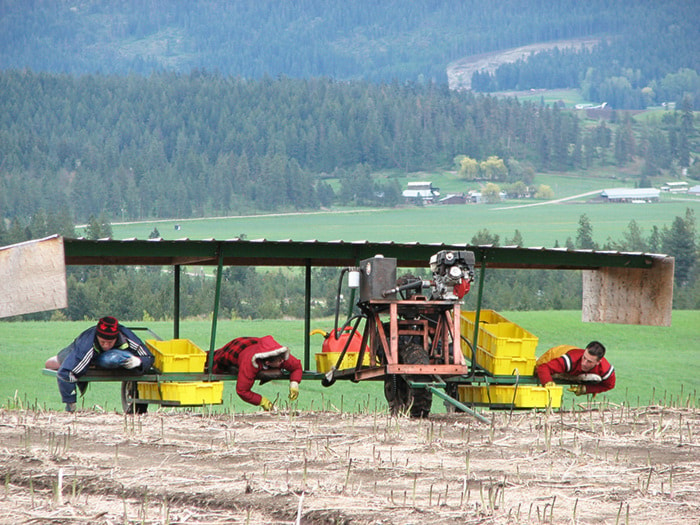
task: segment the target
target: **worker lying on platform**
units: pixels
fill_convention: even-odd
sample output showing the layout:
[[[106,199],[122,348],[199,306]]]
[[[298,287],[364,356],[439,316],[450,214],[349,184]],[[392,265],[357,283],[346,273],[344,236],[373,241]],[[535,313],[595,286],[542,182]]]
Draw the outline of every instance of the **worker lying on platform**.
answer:
[[[290,372],[289,396],[290,401],[297,400],[299,393],[299,384],[302,378],[303,369],[300,360],[290,354],[288,348],[278,343],[273,337],[268,335],[261,338],[251,337],[239,337],[234,339],[214,352],[213,363],[213,374],[220,374],[237,373],[236,393],[245,401],[253,405],[260,406],[267,412],[275,407],[269,399],[251,390],[261,371],[272,369],[282,369]]]
[[[88,383],[79,381],[80,377],[86,373],[91,366],[104,369],[112,369],[121,368],[135,370],[142,373],[150,369],[154,361],[154,357],[143,342],[130,330],[121,325],[115,317],[102,317],[96,325],[84,331],[67,347],[46,361],[45,368],[58,370],[57,375],[59,391],[66,406],[66,411],[73,412],[76,406],[77,396],[76,387],[84,394]]]
[[[605,348],[599,341],[592,341],[583,349],[568,345],[561,345],[551,348],[537,360],[535,371],[542,385],[547,386],[555,386],[553,379],[559,379],[569,383],[573,382],[578,384],[573,385],[567,389],[577,395],[594,394],[614,389],[616,379],[614,368],[605,358]]]

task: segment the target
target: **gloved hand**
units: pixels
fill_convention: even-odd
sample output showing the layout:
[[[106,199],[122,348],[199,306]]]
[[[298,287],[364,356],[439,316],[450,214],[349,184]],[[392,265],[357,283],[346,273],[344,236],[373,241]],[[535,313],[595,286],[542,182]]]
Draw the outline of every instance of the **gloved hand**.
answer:
[[[568,390],[578,396],[580,396],[586,394],[586,386],[584,385],[573,385],[568,388]]]
[[[140,358],[136,356],[131,356],[125,360],[122,366],[127,369],[132,369],[137,367],[141,365],[142,362]]]
[[[271,411],[274,407],[273,403],[268,399],[264,397],[263,396],[261,400],[259,406],[260,406],[266,411]]]
[[[298,398],[299,394],[299,383],[295,381],[290,381],[289,392],[289,400],[294,401]]]
[[[546,388],[555,387],[556,385],[557,384],[553,381],[549,381],[544,385]]]

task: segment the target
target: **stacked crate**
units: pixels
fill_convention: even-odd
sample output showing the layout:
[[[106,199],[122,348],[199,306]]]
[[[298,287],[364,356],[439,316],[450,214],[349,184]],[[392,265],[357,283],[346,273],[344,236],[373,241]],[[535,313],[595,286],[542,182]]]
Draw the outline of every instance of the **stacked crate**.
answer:
[[[510,407],[521,408],[560,408],[563,391],[562,386],[547,387],[531,385],[504,385],[490,384],[488,385],[460,385],[458,389],[459,401],[468,405],[487,406],[497,408],[506,408]]]
[[[179,406],[196,406],[222,403],[223,395],[223,381],[208,382],[198,381],[164,381],[159,383],[149,382],[138,382],[138,389],[139,399],[156,401]],[[146,345],[155,356],[154,367],[162,373],[203,373],[207,354],[190,340],[184,339],[162,340],[145,340]]]
[[[535,354],[538,338],[526,330],[492,310],[480,310],[478,339],[473,356],[472,352],[476,315],[475,311],[462,311],[461,316],[461,334],[469,343],[462,340],[461,344],[463,355],[491,376],[533,376],[536,360]],[[531,385],[510,385],[488,384],[486,385],[460,385],[459,390],[460,401],[470,404],[497,406],[514,406],[518,408],[543,408],[549,406],[556,408],[561,405],[562,387],[543,387]]]
[[[476,364],[492,375],[516,375],[525,376],[533,374],[536,360],[535,354],[538,338],[521,327],[492,310],[480,310],[478,344],[476,348]],[[473,346],[474,328],[476,312],[470,311],[464,311],[461,315],[461,333],[470,343],[468,345],[463,339],[461,343],[463,354],[470,360],[472,359],[470,344]]]

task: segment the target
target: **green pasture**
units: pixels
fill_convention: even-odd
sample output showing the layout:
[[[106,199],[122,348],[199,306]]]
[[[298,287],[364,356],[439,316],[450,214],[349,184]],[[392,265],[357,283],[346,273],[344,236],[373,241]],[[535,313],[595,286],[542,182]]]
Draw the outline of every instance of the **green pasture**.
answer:
[[[563,172],[537,173],[532,184],[536,186],[543,184],[550,186],[555,191],[555,199],[610,187],[633,187],[633,180],[613,166],[582,172]],[[434,187],[439,188],[441,195],[466,192],[473,190],[478,190],[484,186],[484,181],[466,181],[459,176],[456,170],[435,170],[437,171],[408,173],[396,171],[381,172],[374,175],[374,179],[383,184],[390,179],[396,179],[402,188],[406,188],[408,182],[429,181]],[[339,187],[339,183],[335,183],[334,187]],[[660,185],[663,180],[659,180]]]
[[[571,108],[578,104],[587,104],[592,102],[584,99],[581,94],[580,90],[576,89],[556,89],[554,90],[543,90],[521,91],[516,92],[510,91],[498,92],[494,93],[495,96],[508,97],[516,97],[522,102],[532,102],[538,104],[542,102],[546,105],[551,105],[556,103],[563,102],[566,108]]]
[[[388,209],[340,209],[310,213],[273,214],[202,219],[147,221],[136,223],[116,223],[112,225],[114,238],[147,238],[156,227],[163,239],[229,239],[245,235],[248,239],[291,240],[357,240],[434,243],[468,243],[477,232],[484,229],[500,236],[502,245],[507,238],[512,238],[516,228],[520,231],[525,245],[552,247],[557,242],[563,246],[568,236],[575,240],[581,215],[586,214],[593,228],[593,240],[602,245],[610,238],[616,241],[621,239],[631,220],[635,220],[645,237],[650,235],[653,226],[670,228],[676,216],[685,217],[687,207],[693,209],[696,217],[700,216],[700,198],[664,196],[662,202],[643,204],[592,204],[581,200],[558,203],[549,203],[520,200],[511,200],[496,204],[407,207]]]
[[[674,311],[672,327],[657,327],[582,323],[579,311],[548,311],[544,312],[499,312],[538,337],[537,355],[558,344],[584,345],[595,338],[608,347],[608,357],[617,370],[617,388],[597,399],[633,405],[664,404],[689,404],[697,407],[700,382],[695,364],[700,347],[700,311]],[[21,406],[62,411],[55,379],[41,373],[44,361],[70,342],[80,331],[92,325],[92,321],[79,322],[0,322],[0,368],[3,372],[3,380],[0,384],[0,407],[11,408]],[[356,383],[339,381],[329,388],[322,387],[318,381],[303,381],[298,407],[304,410],[380,411],[387,410],[381,383],[372,381]],[[215,347],[220,346],[234,337],[244,335],[260,336],[270,334],[291,348],[293,353],[303,360],[303,320],[219,321]],[[120,411],[119,383],[93,383],[80,403],[84,408],[99,407],[107,411]],[[209,321],[182,321],[180,336],[191,340],[205,350],[209,350],[211,326]],[[237,412],[256,410],[239,399],[235,393],[235,382],[226,382],[224,389],[224,404],[213,409]],[[278,397],[284,407],[288,385],[283,381],[256,386],[256,390],[272,399]],[[148,327],[166,340],[172,337],[172,325],[168,322],[149,322]],[[315,370],[314,353],[320,351],[323,336],[313,335],[310,369]],[[567,409],[583,400],[566,391],[563,406]],[[331,329],[333,322],[332,318],[312,321],[312,328]],[[433,412],[444,412],[442,404],[437,398],[433,405]],[[136,321],[128,326],[145,326]]]

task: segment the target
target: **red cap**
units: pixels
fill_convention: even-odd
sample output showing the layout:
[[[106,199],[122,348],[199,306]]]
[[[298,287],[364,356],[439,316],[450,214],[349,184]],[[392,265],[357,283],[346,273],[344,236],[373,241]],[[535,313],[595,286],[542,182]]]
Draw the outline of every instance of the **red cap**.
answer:
[[[118,322],[116,318],[112,317],[103,317],[98,321],[97,328],[97,335],[102,338],[107,339],[116,339],[118,335]]]

